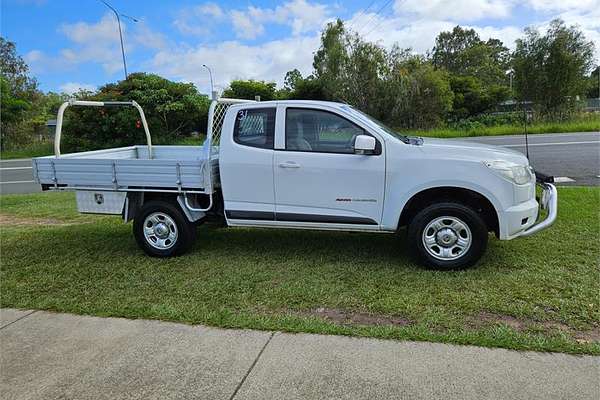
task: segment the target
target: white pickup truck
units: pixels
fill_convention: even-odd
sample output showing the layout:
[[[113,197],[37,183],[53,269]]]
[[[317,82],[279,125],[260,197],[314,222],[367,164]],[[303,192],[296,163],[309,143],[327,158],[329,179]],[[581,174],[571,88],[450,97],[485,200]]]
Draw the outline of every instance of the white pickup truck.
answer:
[[[525,155],[503,148],[455,141],[404,136],[348,105],[321,101],[279,101],[259,102],[219,98],[210,105],[207,138],[203,146],[153,146],[142,108],[136,102],[97,102],[73,100],[62,105],[58,114],[54,156],[33,159],[34,176],[44,190],[76,190],[79,212],[121,214],[125,222],[133,220],[133,232],[139,246],[149,255],[163,257],[183,254],[196,238],[196,225],[210,219],[224,220],[228,226],[307,229],[393,233],[406,226],[409,247],[426,266],[443,269],[463,268],[475,264],[485,250],[490,231],[503,241],[530,235],[551,225],[557,216],[557,193],[551,178],[538,176],[537,183],[542,187],[541,206],[548,209],[546,218],[538,222],[539,205],[536,196],[536,176]],[[135,106],[139,111],[148,142],[146,146],[135,146],[62,155],[59,149],[64,110],[69,106]]]

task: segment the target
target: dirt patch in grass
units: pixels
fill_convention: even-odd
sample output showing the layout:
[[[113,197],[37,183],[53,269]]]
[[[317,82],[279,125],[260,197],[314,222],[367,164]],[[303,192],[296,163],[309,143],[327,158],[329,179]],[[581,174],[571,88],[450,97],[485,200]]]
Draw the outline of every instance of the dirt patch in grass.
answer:
[[[526,318],[518,318],[511,316],[487,312],[481,312],[467,322],[473,328],[480,328],[492,325],[501,324],[520,332],[540,328],[547,332],[558,331],[566,334],[574,338],[577,342],[582,343],[600,342],[600,326],[594,326],[592,329],[583,331],[574,329],[564,323],[552,321],[538,321]]]
[[[531,326],[532,320],[527,320],[521,319],[511,316],[498,314],[487,312],[481,312],[474,317],[473,317],[468,321],[469,325],[474,328],[480,328],[491,325],[502,324],[520,332],[527,330]]]
[[[321,318],[338,324],[347,325],[383,326],[408,326],[413,322],[408,319],[396,316],[389,316],[377,314],[373,314],[358,312],[353,312],[344,310],[327,308],[319,308],[309,311],[300,313],[300,315]]]
[[[4,214],[0,214],[0,226],[41,226],[45,225],[54,226],[60,226],[73,225],[76,223],[62,221],[57,219],[47,218],[27,218],[12,216]]]
[[[574,337],[577,342],[582,343],[591,343],[593,342],[600,343],[600,327],[595,327],[591,330],[587,331],[579,331],[575,332]]]

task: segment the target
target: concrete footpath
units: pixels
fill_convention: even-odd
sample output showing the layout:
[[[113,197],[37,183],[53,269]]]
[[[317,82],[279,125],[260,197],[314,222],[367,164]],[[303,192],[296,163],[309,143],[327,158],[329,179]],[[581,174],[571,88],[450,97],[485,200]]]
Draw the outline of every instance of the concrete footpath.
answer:
[[[156,321],[103,318],[10,309],[1,309],[0,314],[0,398],[6,399],[405,399],[600,399],[600,357],[515,351],[419,342],[405,342],[346,337],[243,330],[229,330]]]

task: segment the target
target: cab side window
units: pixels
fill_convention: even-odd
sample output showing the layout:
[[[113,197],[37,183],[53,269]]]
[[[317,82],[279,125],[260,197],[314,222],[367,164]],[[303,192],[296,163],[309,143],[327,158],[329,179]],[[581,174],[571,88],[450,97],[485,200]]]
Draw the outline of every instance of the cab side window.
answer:
[[[253,108],[247,109],[239,110],[236,116],[233,137],[235,142],[247,146],[273,150],[274,142],[275,120],[276,108]]]
[[[288,108],[286,112],[286,126],[285,130],[286,142],[286,150],[298,151],[354,154],[354,140],[356,136],[366,134],[363,129],[346,119],[333,113],[314,109],[294,108]]]

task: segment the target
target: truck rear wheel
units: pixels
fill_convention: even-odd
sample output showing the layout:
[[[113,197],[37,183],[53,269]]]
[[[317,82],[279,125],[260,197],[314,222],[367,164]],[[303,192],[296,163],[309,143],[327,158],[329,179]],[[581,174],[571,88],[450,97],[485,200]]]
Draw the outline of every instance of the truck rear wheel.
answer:
[[[443,202],[430,205],[419,212],[410,223],[408,229],[408,237],[411,249],[422,263],[431,268],[447,270],[466,268],[475,264],[481,257],[486,249],[488,238],[488,232],[485,222],[478,213],[469,207],[461,204],[450,202]]]
[[[196,226],[190,222],[177,206],[171,203],[164,201],[150,201],[141,208],[134,219],[133,228],[133,233],[138,244],[146,254],[156,257],[167,257],[180,255],[186,252],[195,240],[196,234]]]

